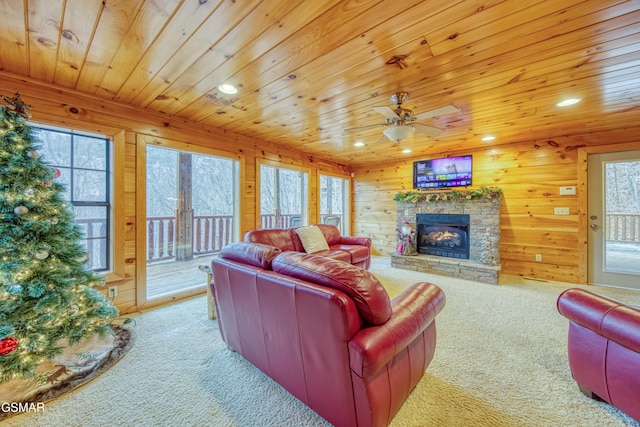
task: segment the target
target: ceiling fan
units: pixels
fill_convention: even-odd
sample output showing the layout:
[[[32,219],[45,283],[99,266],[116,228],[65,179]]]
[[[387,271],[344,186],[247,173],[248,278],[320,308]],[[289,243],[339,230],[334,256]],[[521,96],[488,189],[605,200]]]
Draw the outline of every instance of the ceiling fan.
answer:
[[[461,110],[453,105],[448,105],[431,110],[415,115],[412,110],[402,108],[402,104],[408,100],[408,93],[404,92],[398,92],[391,95],[390,100],[396,106],[395,110],[388,106],[374,106],[373,109],[377,112],[383,115],[386,119],[386,123],[353,128],[345,129],[345,132],[352,132],[377,127],[388,127],[383,132],[380,142],[388,140],[399,142],[409,137],[415,131],[431,137],[436,137],[443,133],[443,129],[418,123],[417,121],[454,113]]]

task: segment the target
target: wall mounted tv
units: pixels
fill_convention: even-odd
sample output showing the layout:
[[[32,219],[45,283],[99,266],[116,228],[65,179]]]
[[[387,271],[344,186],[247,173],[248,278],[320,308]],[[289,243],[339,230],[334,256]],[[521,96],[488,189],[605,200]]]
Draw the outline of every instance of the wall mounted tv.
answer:
[[[450,157],[418,161],[414,162],[413,171],[413,185],[414,189],[425,190],[442,189],[458,187],[472,186],[472,155],[464,155],[466,156]]]

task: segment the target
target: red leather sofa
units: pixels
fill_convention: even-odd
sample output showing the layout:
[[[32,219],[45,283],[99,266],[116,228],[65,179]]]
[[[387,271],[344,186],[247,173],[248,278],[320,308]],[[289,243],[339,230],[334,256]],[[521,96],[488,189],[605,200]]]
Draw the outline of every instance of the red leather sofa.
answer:
[[[313,224],[319,228],[328,244],[330,250],[316,253],[318,255],[340,260],[365,269],[370,268],[370,255],[371,239],[367,237],[341,236],[339,229],[336,226],[328,224]],[[274,246],[284,251],[306,252],[299,237],[296,232],[297,227],[288,229],[258,229],[249,231],[245,235],[244,242],[257,243]]]
[[[564,291],[557,300],[558,311],[570,320],[568,338],[568,355],[571,372],[581,391],[588,396],[606,401],[640,422],[640,309],[582,289],[575,288]]]
[[[336,427],[387,426],[423,375],[434,355],[436,340],[435,317],[445,305],[445,296],[437,286],[423,282],[412,285],[391,301],[378,280],[368,271],[338,260],[316,255],[281,250],[271,245],[240,242],[223,247],[219,258],[212,260],[213,281],[211,285],[215,298],[220,333],[226,344]]]

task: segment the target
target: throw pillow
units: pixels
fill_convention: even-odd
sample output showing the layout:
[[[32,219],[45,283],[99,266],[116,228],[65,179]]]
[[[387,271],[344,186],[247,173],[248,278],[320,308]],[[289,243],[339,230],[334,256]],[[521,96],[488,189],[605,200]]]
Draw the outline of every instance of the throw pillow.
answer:
[[[301,227],[296,229],[296,233],[297,233],[305,250],[305,252],[310,253],[315,253],[329,250],[328,244],[324,236],[319,228],[315,226],[311,226],[307,227]]]

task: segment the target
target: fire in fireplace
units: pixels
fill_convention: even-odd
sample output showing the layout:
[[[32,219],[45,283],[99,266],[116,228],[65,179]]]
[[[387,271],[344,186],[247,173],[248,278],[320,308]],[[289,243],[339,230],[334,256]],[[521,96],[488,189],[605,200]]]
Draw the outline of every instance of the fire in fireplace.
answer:
[[[454,258],[469,259],[469,237],[470,215],[466,214],[417,214],[416,220],[417,238],[417,251],[423,254]]]

